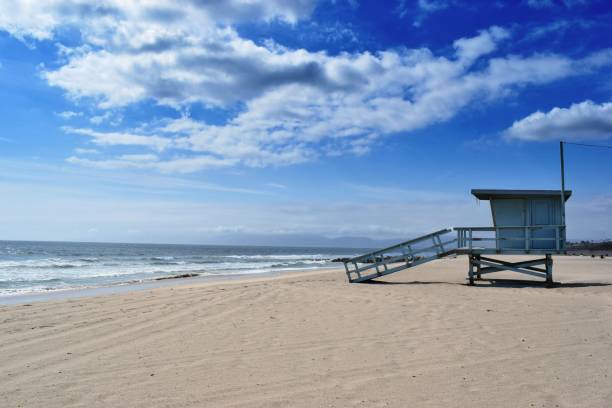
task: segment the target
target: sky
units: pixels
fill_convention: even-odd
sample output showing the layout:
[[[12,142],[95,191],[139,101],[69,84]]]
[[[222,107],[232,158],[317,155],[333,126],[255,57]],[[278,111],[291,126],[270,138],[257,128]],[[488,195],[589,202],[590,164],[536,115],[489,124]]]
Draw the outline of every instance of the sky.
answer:
[[[559,141],[612,145],[612,4],[603,0],[464,1],[460,0],[131,0],[2,0],[0,10],[0,239],[223,244],[278,244],[307,245],[349,242],[342,237],[362,237],[379,240],[404,239],[446,227],[491,225],[488,202],[478,202],[469,194],[472,188],[559,189]],[[568,239],[612,239],[612,150],[566,145],[566,185],[574,194],[567,204]]]

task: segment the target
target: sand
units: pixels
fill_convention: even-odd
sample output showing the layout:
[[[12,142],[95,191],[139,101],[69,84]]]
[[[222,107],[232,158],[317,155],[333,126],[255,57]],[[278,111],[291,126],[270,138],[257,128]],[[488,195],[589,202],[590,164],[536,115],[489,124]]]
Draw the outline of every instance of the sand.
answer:
[[[385,284],[347,284],[342,270],[209,284],[191,283],[138,292],[0,307],[0,407],[459,407],[612,407],[612,261],[579,257],[555,257],[555,278],[565,285],[550,289],[535,285],[465,286],[466,257],[442,260],[384,278]]]

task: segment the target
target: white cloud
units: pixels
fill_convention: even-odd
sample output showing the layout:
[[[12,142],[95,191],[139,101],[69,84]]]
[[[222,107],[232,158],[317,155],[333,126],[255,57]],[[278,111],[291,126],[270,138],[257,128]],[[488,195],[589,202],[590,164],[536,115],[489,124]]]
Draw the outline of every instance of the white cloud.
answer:
[[[95,149],[83,148],[75,148],[74,151],[78,154],[98,154],[99,152],[99,151]]]
[[[548,112],[536,112],[520,120],[514,122],[512,126],[505,132],[508,137],[516,139],[531,141],[562,140],[591,140],[606,139],[612,137],[612,103],[597,104],[591,101],[584,102],[571,105],[568,109],[556,107]]]
[[[119,172],[113,172],[101,171],[93,167],[89,168],[74,168],[45,164],[35,161],[24,161],[0,160],[0,165],[3,170],[4,180],[12,182],[26,189],[36,189],[53,188],[69,195],[77,185],[77,190],[84,194],[86,190],[91,189],[105,197],[115,194],[124,197],[126,192],[135,192],[147,194],[172,195],[178,193],[215,192],[262,195],[269,195],[268,191],[257,186],[246,188],[225,183],[221,184],[203,180],[199,177],[194,179],[166,175],[135,173],[126,170]]]
[[[151,154],[130,154],[126,155],[119,156],[120,160],[121,160],[137,162],[153,162],[158,160],[158,156]]]
[[[456,39],[452,54],[438,55],[426,48],[330,54],[285,47],[270,40],[261,45],[241,37],[231,24],[248,19],[268,20],[277,18],[292,22],[309,17],[315,1],[305,0],[264,2],[247,0],[200,2],[190,0],[135,3],[108,0],[95,6],[76,0],[49,0],[34,2],[12,0],[0,6],[0,26],[17,36],[39,39],[53,38],[55,31],[66,25],[80,29],[84,43],[74,47],[60,46],[59,68],[43,70],[42,74],[50,84],[62,88],[71,97],[118,113],[122,107],[143,101],[174,107],[181,112],[187,112],[192,104],[231,110],[232,114],[225,123],[214,125],[187,117],[168,118],[134,129],[106,132],[93,129],[66,127],[64,131],[88,137],[97,146],[136,146],[144,150],[138,154],[165,153],[172,156],[145,163],[119,157],[93,161],[72,156],[71,162],[89,166],[122,168],[133,167],[182,172],[218,166],[240,165],[250,167],[293,164],[314,160],[324,155],[365,154],[385,135],[416,130],[451,118],[474,102],[490,102],[507,96],[520,87],[548,82],[590,72],[612,62],[612,51],[604,50],[581,59],[574,59],[557,54],[503,55],[501,50],[510,33],[499,26],[483,30],[473,37]],[[443,8],[446,2],[420,1],[419,8],[430,12]],[[90,119],[95,126],[111,116],[106,112]]]
[[[322,24],[312,20],[308,25],[301,26],[297,28],[300,31],[299,36],[299,40],[313,41],[341,46],[349,44],[360,44],[363,48],[365,41],[354,29],[353,24],[344,22],[336,21],[334,23],[326,24]],[[273,43],[268,48],[274,49]]]
[[[565,7],[570,8],[577,6],[585,5],[592,2],[592,0],[562,0],[558,2],[551,0],[527,0],[527,5],[532,8],[541,9],[555,7],[560,5]]]
[[[92,124],[94,124],[98,125],[106,121],[112,117],[112,112],[108,111],[101,115],[92,116],[89,120]]]
[[[553,7],[555,3],[551,0],[527,0],[527,4],[529,7],[536,8],[544,8]]]
[[[396,8],[396,12],[401,19],[410,14],[414,15],[413,26],[416,27],[420,27],[427,16],[436,12],[446,9],[451,6],[451,1],[445,0],[418,0],[414,6],[406,0],[399,0]]]
[[[87,136],[92,138],[92,142],[101,146],[127,145],[147,147],[159,151],[163,151],[172,145],[173,141],[168,138],[156,136],[148,136],[122,132],[99,132],[89,129],[80,128],[64,127],[63,130],[68,133],[77,134]]]
[[[571,24],[566,20],[556,20],[546,24],[538,26],[527,34],[525,38],[529,40],[538,39],[544,37],[552,33],[562,33],[566,31]]]
[[[470,64],[476,59],[483,55],[489,54],[495,50],[499,41],[504,40],[510,37],[510,32],[500,27],[494,26],[489,29],[481,31],[478,36],[470,38],[462,38],[454,42],[454,46],[457,54],[457,58],[465,63]]]
[[[183,32],[179,39],[169,39],[174,43],[166,49],[153,52],[141,50],[145,46],[130,36],[130,42],[122,45],[126,49],[121,52],[111,52],[107,50],[93,51],[70,58],[68,63],[54,71],[46,71],[42,74],[50,84],[65,89],[72,98],[94,98],[101,108],[119,107],[151,98],[161,104],[176,107],[198,102],[205,105],[225,107],[238,102],[255,98],[270,90],[289,84],[298,84],[331,90],[342,84],[333,83],[326,77],[322,63],[326,57],[322,54],[311,53],[301,50],[279,52],[240,38],[230,29],[212,29],[195,40]],[[157,39],[154,33],[152,41],[164,41],[163,33]]]
[[[281,19],[292,23],[303,17],[307,17],[313,11],[316,0],[217,0],[207,1],[193,0],[130,2],[119,0],[103,0],[93,3],[87,0],[3,0],[0,6],[0,27],[20,39],[31,38],[38,40],[48,40],[53,38],[56,30],[64,26],[77,26],[83,33],[89,42],[97,44],[106,42],[108,36],[125,34],[122,30],[129,29],[121,23],[125,21],[138,22],[156,22],[161,26],[177,26],[198,21],[209,22],[213,21],[228,24],[246,21]]]
[[[55,114],[65,120],[68,120],[75,117],[82,116],[82,113],[80,112],[69,111],[65,111],[63,112],[59,112]]]
[[[91,136],[98,145],[140,145],[161,151],[175,149],[223,158],[228,162],[252,167],[291,164],[313,160],[322,155],[363,154],[383,135],[411,131],[451,118],[475,100],[490,101],[504,97],[512,90],[522,86],[546,83],[570,76],[587,73],[598,67],[612,62],[612,55],[609,51],[599,52],[577,60],[554,54],[538,54],[526,57],[513,55],[488,59],[482,68],[475,69],[475,63],[496,49],[510,34],[504,29],[493,27],[472,38],[460,39],[454,42],[456,53],[454,58],[433,55],[428,49],[386,51],[375,54],[365,53],[347,54],[331,57],[320,53],[312,55],[304,52],[302,57],[318,64],[325,85],[297,83],[282,84],[246,101],[243,110],[223,125],[211,125],[185,116],[178,119],[167,119],[160,125],[151,127],[146,135],[135,132],[107,133],[84,129],[69,129],[70,132]],[[202,168],[186,158],[166,168],[178,170],[181,165],[192,170]]]
[[[150,154],[132,154],[130,155],[122,155],[117,158],[94,160],[72,156],[66,159],[67,163],[98,169],[153,169],[163,173],[190,173],[205,169],[227,167],[236,164],[235,160],[205,156],[179,157],[166,160],[160,160],[158,156]]]
[[[273,182],[269,182],[265,184],[268,186],[277,189],[286,189],[287,187],[286,185],[278,183]]]

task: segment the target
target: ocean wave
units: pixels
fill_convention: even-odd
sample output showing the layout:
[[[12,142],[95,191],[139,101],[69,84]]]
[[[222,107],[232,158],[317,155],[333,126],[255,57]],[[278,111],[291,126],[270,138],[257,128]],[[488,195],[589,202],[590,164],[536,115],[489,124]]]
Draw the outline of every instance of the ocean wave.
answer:
[[[51,277],[46,279],[28,280],[19,279],[13,280],[0,280],[0,287],[6,287],[22,285],[30,285],[45,284],[57,282],[62,282],[64,281],[60,278],[55,277]]]
[[[252,260],[263,259],[286,260],[309,260],[326,261],[332,259],[332,255],[314,254],[271,254],[269,255],[226,255],[227,258],[240,259],[247,259]]]
[[[323,265],[328,263],[328,261],[326,260],[303,260],[305,261],[287,262],[275,263],[269,266],[275,268],[288,267],[300,265]]]
[[[185,261],[174,261],[176,262],[170,261],[155,261],[150,263],[152,264],[150,265],[185,265],[188,263]]]
[[[27,282],[36,282],[60,280],[64,282],[72,282],[105,279],[122,279],[128,277],[143,277],[168,274],[195,273],[211,273],[217,275],[248,272],[259,273],[270,271],[277,271],[309,268],[314,267],[323,267],[329,264],[327,261],[307,260],[303,261],[296,261],[276,262],[272,261],[262,262],[221,262],[206,264],[181,262],[183,263],[137,264],[126,264],[114,266],[104,266],[99,264],[95,267],[91,266],[84,268],[34,268],[22,270],[0,270],[0,281],[16,284]]]
[[[13,261],[8,261],[0,262],[0,269],[31,269],[54,268],[61,269],[85,267],[89,265],[91,262],[86,263],[67,260],[55,259],[44,259],[42,260],[35,260]]]
[[[307,270],[333,266],[330,260],[340,256],[348,256],[346,251],[341,251],[337,254],[323,250],[316,253],[300,253],[299,249],[280,248],[263,249],[258,253],[258,249],[240,247],[230,248],[226,247],[164,246],[154,245],[64,243],[60,244],[32,243],[12,243],[0,249],[0,294],[33,292],[73,288],[95,287],[145,281],[161,277],[188,274],[198,274],[202,276],[215,276],[253,274],[260,274],[274,272]]]

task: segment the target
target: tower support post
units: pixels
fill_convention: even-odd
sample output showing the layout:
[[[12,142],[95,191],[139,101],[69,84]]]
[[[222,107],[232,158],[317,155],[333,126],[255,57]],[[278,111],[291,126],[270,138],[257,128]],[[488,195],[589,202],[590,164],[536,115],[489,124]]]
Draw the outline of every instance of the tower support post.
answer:
[[[543,278],[547,287],[553,287],[553,262],[551,254],[545,254],[545,258],[532,259],[532,260],[513,262],[482,256],[481,254],[468,253],[469,263],[468,276],[469,284],[474,285],[475,279],[481,279],[481,276],[486,274],[503,271],[511,271],[536,277]]]
[[[476,263],[475,262],[475,257],[472,253],[468,255],[469,260],[469,264],[468,275],[469,285],[474,285],[474,271]]]
[[[552,287],[554,283],[553,278],[553,262],[552,257],[550,254],[546,254],[546,283],[547,287]]]

